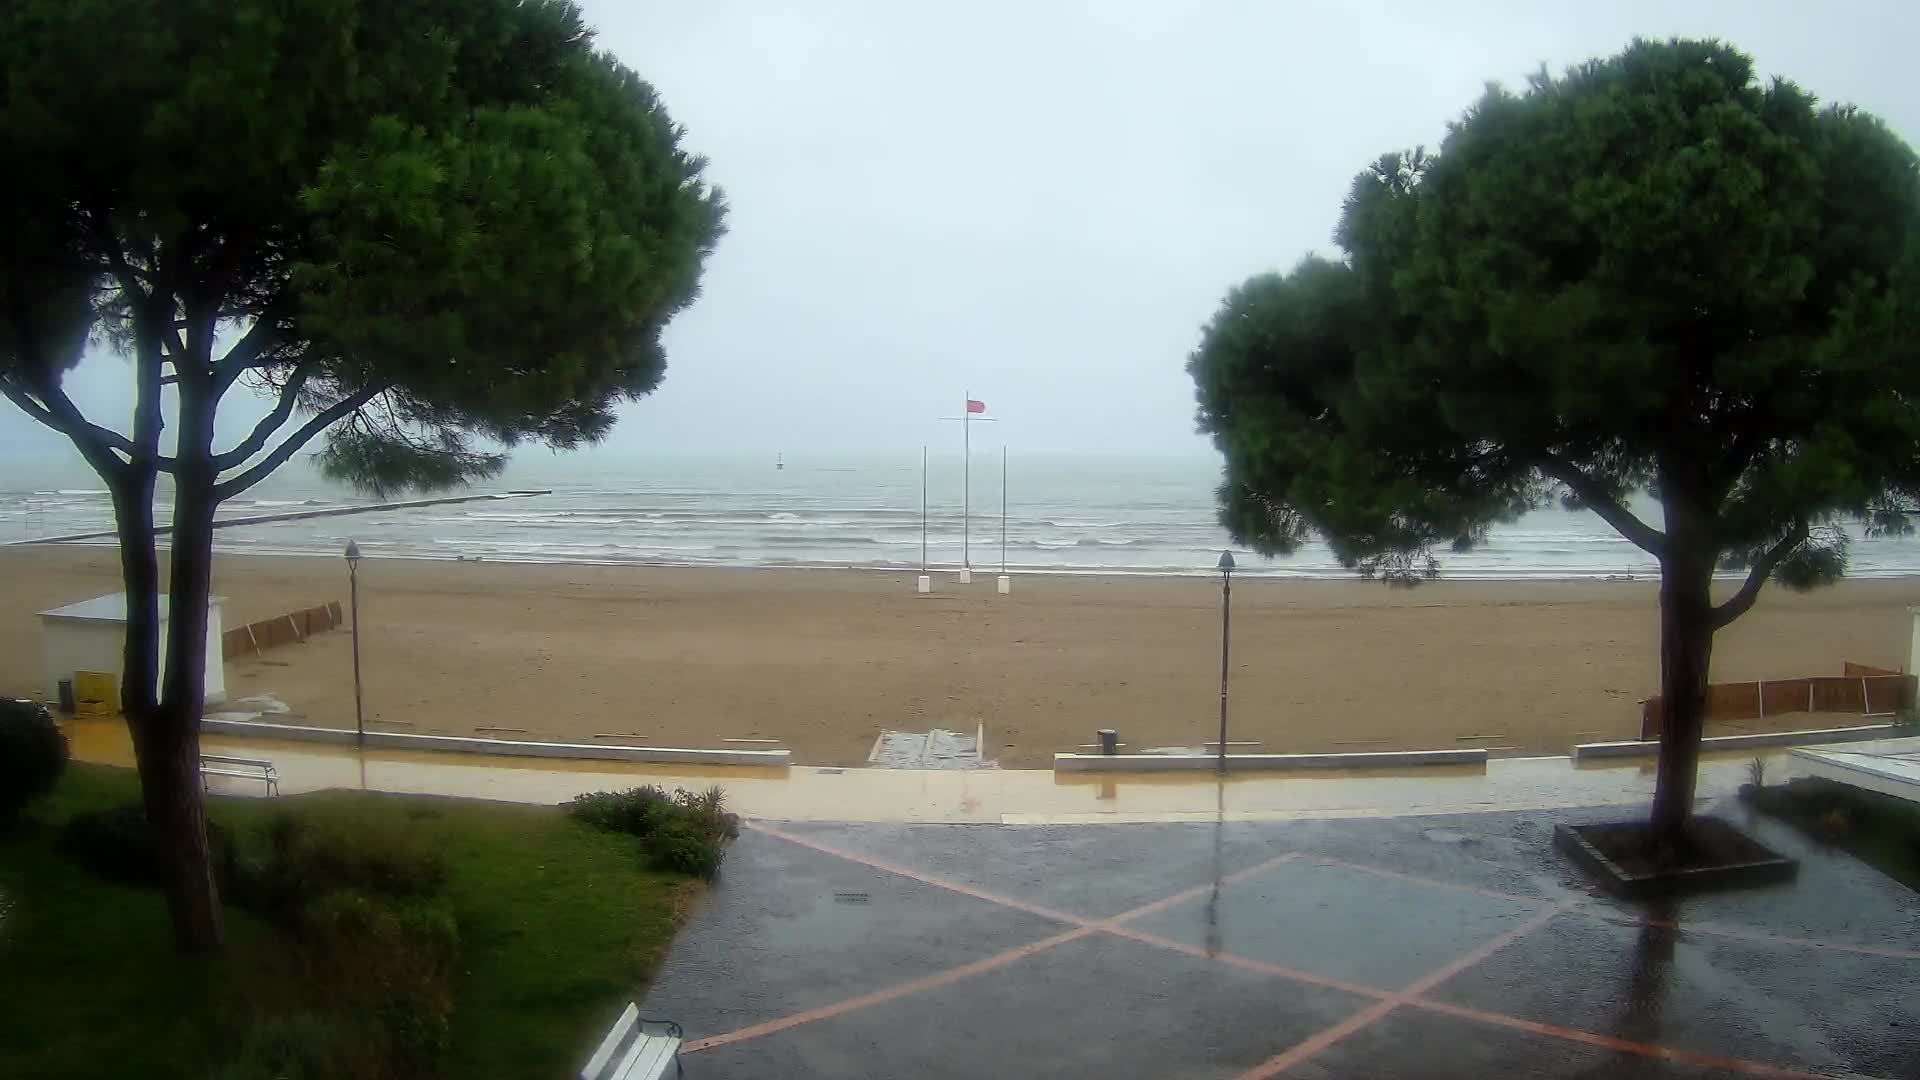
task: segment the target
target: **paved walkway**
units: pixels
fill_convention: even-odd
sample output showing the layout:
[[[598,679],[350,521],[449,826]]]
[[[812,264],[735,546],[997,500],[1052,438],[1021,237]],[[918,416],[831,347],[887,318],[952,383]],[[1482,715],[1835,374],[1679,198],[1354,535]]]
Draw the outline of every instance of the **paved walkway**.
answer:
[[[1615,759],[1599,765],[1575,765],[1565,757],[1494,760],[1483,767],[1419,767],[1400,770],[1313,770],[1235,774],[1221,784],[1211,772],[1159,774],[1057,774],[1049,770],[984,770],[686,767],[412,751],[367,751],[308,742],[204,737],[206,752],[271,759],[285,794],[329,788],[352,788],[551,804],[584,792],[653,783],[667,788],[723,785],[732,809],[747,816],[782,820],[1026,824],[1273,820],[1647,804],[1654,786],[1653,760]],[[65,721],[78,760],[129,766],[134,762],[125,726],[119,719]],[[1731,794],[1745,779],[1751,753],[1711,756],[1701,766],[1699,790],[1703,798]],[[1796,767],[1785,751],[1767,752],[1770,780],[1791,775]],[[216,792],[255,795],[259,785],[216,779]]]
[[[1729,803],[1720,812],[1804,863],[1793,886],[1693,898],[1662,909],[1600,899],[1549,848],[1552,821],[1621,817],[1616,811],[1062,828],[754,822],[674,946],[643,1008],[686,1025],[688,1077],[1056,1077],[1115,1076],[1374,1078],[1500,1077],[1920,1076],[1920,897],[1851,859],[1810,849],[1794,834]]]

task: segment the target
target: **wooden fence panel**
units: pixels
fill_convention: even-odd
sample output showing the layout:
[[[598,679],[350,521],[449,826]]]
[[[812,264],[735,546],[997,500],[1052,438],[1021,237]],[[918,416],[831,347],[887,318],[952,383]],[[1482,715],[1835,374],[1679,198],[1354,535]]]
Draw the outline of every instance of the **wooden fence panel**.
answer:
[[[1844,677],[1816,677],[1809,680],[1812,686],[1813,711],[1824,712],[1864,712],[1865,698],[1861,679]]]

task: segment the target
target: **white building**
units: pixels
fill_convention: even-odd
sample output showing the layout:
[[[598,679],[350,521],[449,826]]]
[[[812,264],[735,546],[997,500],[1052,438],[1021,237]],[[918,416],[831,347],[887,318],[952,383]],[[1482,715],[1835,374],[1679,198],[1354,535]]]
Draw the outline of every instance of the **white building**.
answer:
[[[111,673],[117,686],[121,682],[126,624],[126,594],[116,593],[37,613],[41,621],[45,655],[45,696],[50,703],[59,701],[59,682],[74,679],[76,671]],[[223,651],[222,597],[210,597],[206,641],[205,695],[209,705],[225,701]],[[166,664],[170,602],[164,595],[159,598],[159,671],[156,675],[156,693]]]

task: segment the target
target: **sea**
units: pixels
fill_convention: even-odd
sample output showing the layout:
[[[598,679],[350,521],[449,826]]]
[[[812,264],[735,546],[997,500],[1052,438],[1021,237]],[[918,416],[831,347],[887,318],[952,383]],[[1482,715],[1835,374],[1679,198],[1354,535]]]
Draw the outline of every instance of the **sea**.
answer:
[[[967,469],[958,453],[922,460],[917,447],[911,454],[645,458],[522,452],[498,480],[477,485],[468,494],[540,490],[538,495],[224,527],[215,534],[217,551],[274,555],[337,555],[351,539],[370,557],[642,565],[820,567],[883,570],[972,568],[982,571],[1164,575],[1212,574],[1222,549],[1236,548],[1216,518],[1217,457],[1143,458],[1054,455],[976,455]],[[1494,529],[1486,543],[1467,553],[1440,552],[1442,577],[1459,579],[1638,579],[1658,577],[1654,562],[1590,513],[1550,508]],[[28,470],[29,482],[0,477],[0,544],[112,528],[108,495],[83,467]],[[380,501],[323,479],[304,461],[296,461],[221,509],[224,518],[379,505]],[[1849,576],[1888,577],[1920,574],[1920,538],[1855,537]],[[1324,579],[1350,576],[1325,547],[1314,543],[1289,557],[1269,559],[1235,549],[1240,574]],[[156,520],[169,520],[169,495],[156,494]],[[1657,506],[1642,501],[1635,509],[1657,521]]]

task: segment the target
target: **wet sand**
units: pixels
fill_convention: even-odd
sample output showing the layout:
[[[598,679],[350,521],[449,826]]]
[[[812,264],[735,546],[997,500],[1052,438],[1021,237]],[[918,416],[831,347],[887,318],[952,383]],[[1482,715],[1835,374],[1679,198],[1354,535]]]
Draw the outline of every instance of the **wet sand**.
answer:
[[[1220,597],[1217,579],[1015,577],[1013,596],[997,596],[990,573],[965,586],[940,575],[934,596],[915,596],[911,575],[846,571],[778,571],[368,560],[361,565],[362,653],[368,721],[395,731],[588,741],[622,733],[672,745],[719,745],[722,738],[776,738],[806,764],[863,764],[880,729],[987,731],[987,755],[1010,767],[1034,767],[1114,726],[1131,749],[1197,745],[1217,732]],[[1275,752],[1487,747],[1500,754],[1563,752],[1573,742],[1636,736],[1640,701],[1658,685],[1656,591],[1652,582],[1501,583],[1442,581],[1406,591],[1365,582],[1238,579],[1234,588],[1231,737]],[[1713,670],[1716,682],[1838,673],[1843,659],[1900,668],[1907,658],[1910,604],[1920,603],[1920,579],[1850,582],[1804,595],[1769,587],[1753,611],[1718,636]],[[33,696],[42,688],[36,611],[118,589],[114,551],[106,548],[0,549],[0,693]],[[228,663],[230,696],[270,695],[288,705],[290,722],[353,726],[350,639],[343,630]],[[221,556],[214,569],[229,627],[348,596],[341,559]],[[1767,728],[1846,724],[1858,718],[1793,714],[1768,718]],[[1716,724],[1714,734],[1757,728]]]

